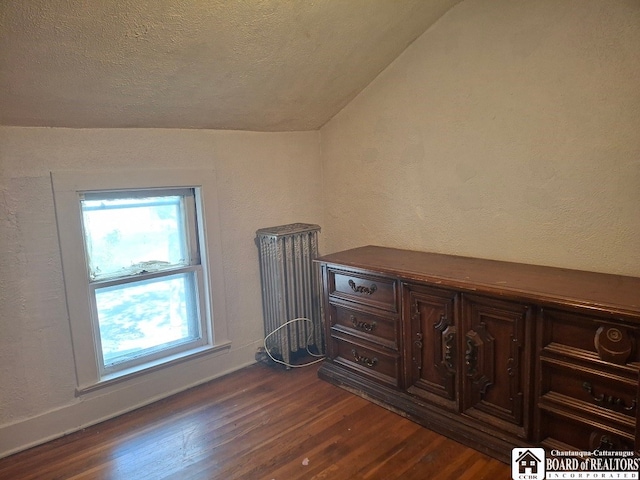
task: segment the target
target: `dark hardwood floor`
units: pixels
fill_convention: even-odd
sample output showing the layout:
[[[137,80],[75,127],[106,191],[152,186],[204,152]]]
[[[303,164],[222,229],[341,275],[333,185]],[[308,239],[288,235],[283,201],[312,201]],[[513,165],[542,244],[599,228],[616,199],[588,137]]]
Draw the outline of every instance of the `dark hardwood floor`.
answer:
[[[0,479],[22,480],[71,479],[251,479],[281,480],[310,479],[470,479],[510,479],[510,467],[431,431],[339,388],[317,379],[317,367],[286,370],[259,364],[253,366],[109,421],[0,460]]]

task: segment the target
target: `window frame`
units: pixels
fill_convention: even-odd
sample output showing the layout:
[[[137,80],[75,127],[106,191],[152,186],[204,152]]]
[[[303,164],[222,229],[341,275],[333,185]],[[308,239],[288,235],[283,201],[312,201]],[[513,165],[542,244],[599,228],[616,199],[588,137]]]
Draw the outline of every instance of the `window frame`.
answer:
[[[51,172],[51,176],[65,288],[77,382],[77,393],[83,393],[108,384],[174,364],[201,355],[217,352],[230,347],[227,333],[222,272],[222,260],[215,175],[213,170],[195,169],[169,169],[149,171],[92,172],[61,171]],[[103,366],[97,315],[86,256],[81,204],[81,197],[84,193],[156,190],[160,192],[184,188],[193,189],[195,197],[196,218],[195,233],[198,239],[188,238],[189,242],[198,242],[201,271],[194,273],[198,297],[202,343],[189,349],[169,349],[158,358],[149,358],[145,361],[135,362],[125,368],[111,369]],[[162,276],[164,272],[149,273],[149,278]]]
[[[148,190],[127,190],[82,192],[79,196],[83,218],[84,251],[87,264],[91,309],[91,318],[101,378],[128,368],[133,368],[176,355],[204,346],[209,343],[209,312],[207,308],[208,300],[206,285],[206,266],[202,265],[200,252],[203,239],[201,234],[202,228],[199,221],[201,200],[200,188],[164,188]],[[84,219],[85,207],[81,205],[83,201],[112,200],[123,198],[138,199],[169,196],[180,197],[180,223],[188,258],[185,263],[145,273],[133,269],[125,272],[113,272],[95,277],[90,267],[92,253],[87,243],[87,227]],[[105,363],[105,355],[102,344],[103,337],[98,310],[98,291],[103,289],[139,285],[170,277],[176,275],[189,275],[190,293],[194,296],[196,317],[194,324],[199,334],[198,338],[166,345],[162,348],[156,348],[137,356],[112,363]],[[130,206],[120,208],[132,208]]]

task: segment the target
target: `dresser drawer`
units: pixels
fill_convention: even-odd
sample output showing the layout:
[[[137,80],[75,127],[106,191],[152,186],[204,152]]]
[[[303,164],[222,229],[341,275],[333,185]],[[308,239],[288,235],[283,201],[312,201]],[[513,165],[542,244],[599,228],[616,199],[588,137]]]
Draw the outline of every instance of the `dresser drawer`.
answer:
[[[401,363],[399,353],[390,352],[356,340],[336,333],[331,337],[333,357],[332,361],[378,382],[395,387],[400,387],[401,369]]]
[[[637,380],[633,380],[609,375],[603,375],[595,370],[552,359],[542,359],[542,398],[561,398],[566,397],[574,400],[573,407],[577,412],[583,412],[585,417],[601,416],[606,421],[615,417],[614,413],[621,414],[628,418],[628,422],[635,422],[637,403]],[[559,400],[559,403],[567,403]]]
[[[549,448],[555,448],[559,443],[571,447],[572,449],[585,451],[604,450],[632,451],[634,446],[634,438],[633,431],[625,428],[615,428],[608,425],[570,415],[554,410],[542,411],[540,422],[542,435],[540,441],[543,446]]]
[[[328,292],[331,299],[340,299],[370,306],[392,312],[397,312],[398,308],[397,295],[397,283],[396,279],[346,271],[330,269],[328,272]]]
[[[543,330],[541,352],[571,357],[581,357],[587,360],[594,360],[598,362],[606,362],[614,366],[626,367],[635,363],[636,367],[629,369],[629,374],[633,375],[640,361],[638,346],[640,339],[640,329],[636,326],[629,325],[610,319],[594,317],[553,310],[544,310],[542,314]]]
[[[332,332],[342,332],[372,342],[382,345],[395,350],[399,349],[399,323],[395,316],[376,315],[358,310],[339,306],[331,305],[330,319]]]

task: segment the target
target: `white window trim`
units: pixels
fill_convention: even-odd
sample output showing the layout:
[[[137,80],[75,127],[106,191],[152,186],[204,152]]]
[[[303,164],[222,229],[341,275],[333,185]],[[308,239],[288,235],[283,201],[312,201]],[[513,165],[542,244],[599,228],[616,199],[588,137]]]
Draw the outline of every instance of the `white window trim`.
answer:
[[[216,352],[230,347],[224,297],[223,267],[219,215],[215,174],[213,170],[199,169],[136,170],[94,172],[64,171],[51,172],[62,264],[77,380],[77,393],[83,393],[114,382],[160,368],[199,355]],[[203,244],[207,247],[202,252],[201,264],[206,267],[207,277],[204,282],[209,309],[205,316],[208,324],[209,335],[207,344],[184,353],[111,374],[101,375],[95,338],[100,333],[95,331],[91,317],[92,304],[84,250],[82,215],[79,198],[82,192],[130,189],[153,189],[158,188],[197,188],[199,193],[201,209],[198,221]]]

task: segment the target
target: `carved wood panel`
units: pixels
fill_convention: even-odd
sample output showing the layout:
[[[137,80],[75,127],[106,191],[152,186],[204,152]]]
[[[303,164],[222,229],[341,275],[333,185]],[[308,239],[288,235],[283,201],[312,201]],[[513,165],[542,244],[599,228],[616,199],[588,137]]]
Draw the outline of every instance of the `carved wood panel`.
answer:
[[[529,417],[525,415],[531,380],[531,363],[528,361],[531,341],[527,339],[527,317],[530,311],[526,305],[474,296],[463,296],[463,319],[464,377],[463,384],[464,412],[468,415],[523,437],[528,437]]]
[[[410,325],[405,338],[406,358],[410,359],[406,366],[408,392],[454,410],[458,409],[458,396],[457,382],[459,367],[458,355],[456,315],[454,311],[454,292],[415,286],[405,286],[404,305],[405,315],[410,316]]]

